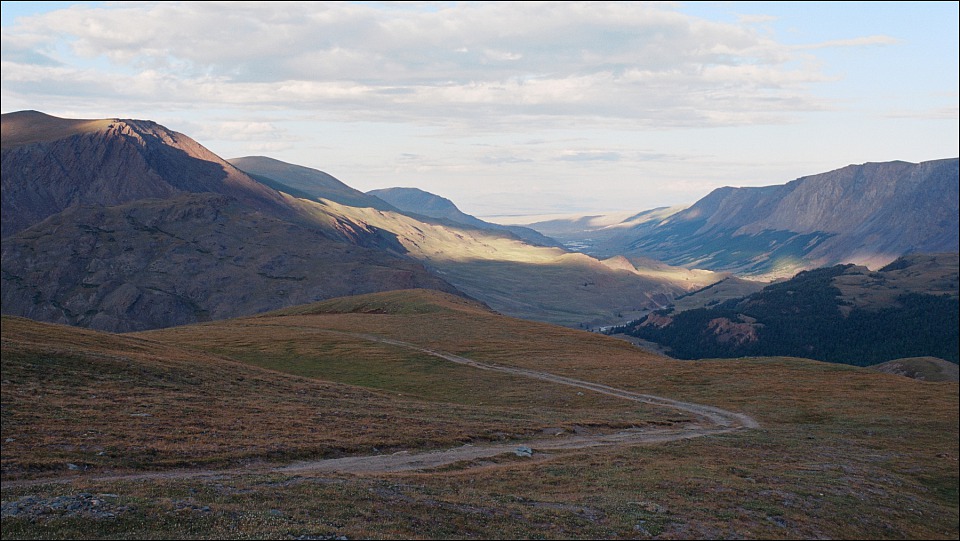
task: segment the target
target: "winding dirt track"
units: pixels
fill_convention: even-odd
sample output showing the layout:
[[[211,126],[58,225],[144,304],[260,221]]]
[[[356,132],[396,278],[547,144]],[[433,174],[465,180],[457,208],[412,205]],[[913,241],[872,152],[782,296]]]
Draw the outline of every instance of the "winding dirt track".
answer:
[[[600,384],[538,371],[483,362],[379,336],[328,330],[321,332],[353,337],[417,351],[452,362],[483,370],[495,371],[579,388],[631,401],[675,409],[697,416],[703,423],[667,428],[641,428],[625,430],[611,434],[580,435],[558,438],[546,436],[520,443],[467,445],[440,451],[410,452],[404,451],[392,454],[351,457],[294,463],[282,466],[262,465],[231,469],[149,472],[119,475],[88,475],[80,474],[24,481],[4,481],[4,489],[51,483],[67,483],[75,480],[94,481],[127,481],[157,479],[219,478],[243,475],[281,473],[332,472],[363,474],[370,474],[428,469],[463,461],[482,459],[516,451],[520,447],[527,447],[539,453],[611,445],[623,445],[667,442],[725,433],[746,428],[758,428],[759,424],[749,416],[713,407],[628,391]]]

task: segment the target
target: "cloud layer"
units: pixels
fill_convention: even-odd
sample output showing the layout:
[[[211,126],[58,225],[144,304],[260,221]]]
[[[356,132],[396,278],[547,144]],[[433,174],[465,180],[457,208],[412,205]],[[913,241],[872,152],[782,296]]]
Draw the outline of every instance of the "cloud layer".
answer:
[[[890,17],[875,25],[867,15],[846,21],[836,13],[861,9],[844,4],[736,3],[694,4],[627,2],[122,2],[72,6],[21,18],[2,28],[2,110],[37,109],[60,116],[149,118],[192,136],[225,157],[260,154],[328,171],[361,190],[411,184],[450,198],[472,213],[632,209],[692,202],[718,186],[772,184],[862,161],[948,158],[957,141],[956,36],[925,28],[939,20],[957,20],[943,4],[900,8],[921,31],[900,35],[902,17]],[[748,9],[758,13],[715,15],[714,7]],[[921,59],[935,58],[933,68],[913,70]]]
[[[202,2],[142,4],[103,8],[77,6],[22,20],[3,34],[4,94],[12,99],[41,90],[66,100],[71,97],[204,108],[211,104],[252,109],[302,109],[341,120],[387,119],[456,122],[476,127],[533,119],[541,122],[572,117],[598,123],[613,122],[641,127],[702,126],[784,121],[790,112],[823,109],[806,87],[825,78],[797,49],[783,46],[742,24],[724,24],[697,19],[657,4],[576,2],[492,3],[424,6],[399,4]]]

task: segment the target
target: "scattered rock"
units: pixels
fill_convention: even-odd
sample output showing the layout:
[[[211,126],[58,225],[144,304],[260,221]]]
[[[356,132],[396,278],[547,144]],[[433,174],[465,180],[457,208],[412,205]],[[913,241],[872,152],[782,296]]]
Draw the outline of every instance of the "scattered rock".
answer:
[[[783,517],[777,516],[768,516],[767,519],[768,521],[773,523],[780,527],[785,528],[787,527],[787,522]]]
[[[16,517],[34,521],[41,518],[47,519],[78,516],[94,519],[115,519],[117,515],[135,510],[129,506],[118,506],[115,501],[119,496],[112,494],[100,494],[80,493],[72,496],[61,496],[50,498],[39,498],[35,496],[26,496],[17,501],[3,502],[0,514],[3,518]]]
[[[211,512],[211,508],[208,506],[202,506],[190,501],[180,500],[174,500],[173,503],[175,507],[175,512],[195,512],[203,514],[207,514]]]
[[[516,456],[521,457],[531,457],[533,454],[533,450],[529,447],[525,446],[521,446],[516,448],[514,452]]]

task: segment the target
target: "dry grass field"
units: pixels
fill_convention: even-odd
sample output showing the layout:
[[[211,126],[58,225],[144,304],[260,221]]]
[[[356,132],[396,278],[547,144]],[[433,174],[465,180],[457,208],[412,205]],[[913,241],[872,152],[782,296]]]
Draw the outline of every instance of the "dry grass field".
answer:
[[[340,299],[247,318],[127,335],[114,335],[3,318],[2,428],[3,538],[506,538],[958,538],[958,383],[929,383],[852,367],[789,358],[677,361],[653,355],[609,337],[499,316],[469,301],[433,292],[406,291]],[[749,414],[761,427],[668,442],[545,451],[521,458],[511,453],[417,470],[388,473],[276,471],[261,466],[306,460],[428,450],[640,427],[682,426],[698,421],[688,414],[507,374],[453,364],[415,349],[371,341],[362,335],[381,337],[499,365],[530,369]]]

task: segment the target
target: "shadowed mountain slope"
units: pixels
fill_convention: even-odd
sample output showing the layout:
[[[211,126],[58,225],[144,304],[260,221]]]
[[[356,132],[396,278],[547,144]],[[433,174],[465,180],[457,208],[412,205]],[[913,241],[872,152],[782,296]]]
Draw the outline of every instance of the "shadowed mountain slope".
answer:
[[[700,288],[724,277],[717,273],[641,263],[636,265],[622,257],[603,260],[553,247],[533,246],[506,232],[472,228],[442,221],[422,221],[410,215],[300,199],[301,210],[319,220],[329,219],[389,233],[394,236],[407,255],[420,261],[439,276],[466,294],[505,314],[575,327],[596,327],[628,321],[651,309],[661,306],[677,295]]]
[[[385,210],[373,204],[353,205],[336,202],[323,186],[330,177],[320,171],[258,158],[235,163],[269,165],[256,171],[277,176],[260,178],[293,195],[299,214],[319,223],[329,223],[334,228],[349,224],[356,231],[372,231],[396,241],[395,250],[419,261],[457,289],[505,314],[575,327],[594,327],[623,323],[664,304],[677,295],[700,288],[724,277],[716,273],[672,267],[654,261],[637,259],[635,264],[623,258],[601,260],[554,246],[540,246],[525,241],[503,226],[488,224],[460,212],[450,201],[419,190],[398,192],[411,197],[390,197],[392,205],[414,210]],[[284,176],[286,170],[291,172],[292,180]],[[421,210],[441,217],[427,216]],[[364,195],[372,200],[379,201],[377,197]]]
[[[706,308],[670,309],[655,312],[626,327],[629,334],[670,347],[671,355],[687,359],[710,357],[738,357],[750,355],[781,355],[802,356],[833,362],[870,365],[898,358],[931,356],[958,363],[960,275],[960,255],[952,253],[927,255],[916,254],[900,258],[875,272],[861,266],[841,265],[802,272],[790,280],[772,284],[753,294],[713,304]]]
[[[107,330],[139,330],[242,315],[342,295],[412,287],[435,287],[452,292],[454,288],[403,254],[405,250],[390,233],[331,218],[321,220],[302,213],[296,200],[260,183],[213,154],[191,139],[151,122],[134,120],[73,121],[33,112],[3,114],[2,173],[3,242],[2,247],[2,313]]]
[[[318,171],[264,158],[238,159],[239,164],[276,176],[254,179],[189,138],[151,122],[127,120],[71,121],[32,112],[3,115],[3,198],[5,225],[2,253],[3,313],[108,330],[139,330],[237,316],[337,296],[412,287],[464,292],[507,314],[574,326],[595,326],[626,322],[682,293],[721,279],[712,272],[637,265],[622,259],[602,261],[554,247],[531,246],[505,230],[475,227],[401,212],[375,197],[363,194]]]
[[[373,190],[367,193],[388,202],[403,212],[426,217],[444,220],[457,224],[475,228],[509,232],[528,243],[539,246],[548,246],[561,247],[560,243],[532,229],[521,226],[509,226],[491,223],[462,212],[453,202],[446,198],[415,188],[396,187],[384,189]]]
[[[319,170],[301,166],[262,156],[251,156],[229,159],[230,163],[264,183],[277,182],[276,188],[296,196],[318,200],[323,199],[350,206],[375,208],[381,210],[397,211],[395,207],[382,199],[366,194],[347,185],[331,175]]]

